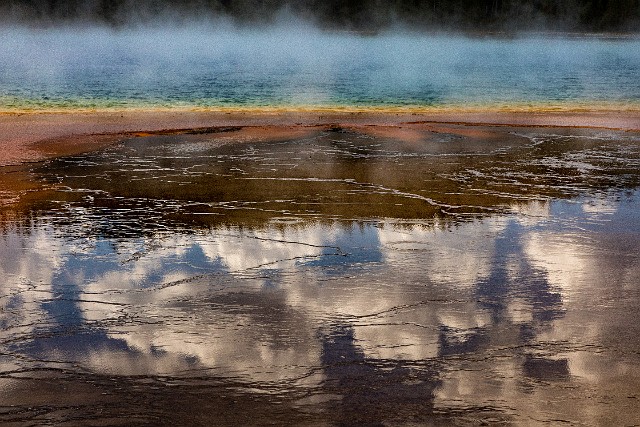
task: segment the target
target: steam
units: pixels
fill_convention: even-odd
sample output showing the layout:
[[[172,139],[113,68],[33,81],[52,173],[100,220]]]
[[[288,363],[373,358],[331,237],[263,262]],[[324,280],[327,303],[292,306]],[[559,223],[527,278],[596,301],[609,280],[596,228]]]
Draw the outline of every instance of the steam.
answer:
[[[0,106],[4,109],[18,108],[85,107],[121,107],[145,105],[213,107],[227,105],[334,106],[338,105],[389,106],[512,105],[516,103],[640,103],[640,39],[535,37],[505,38],[473,38],[456,35],[439,35],[402,31],[390,31],[374,35],[322,31],[304,21],[283,17],[278,25],[256,28],[239,28],[228,21],[206,22],[179,27],[158,25],[117,29],[101,26],[30,29],[22,26],[6,27],[0,30]]]
[[[543,2],[536,0],[461,0],[453,1],[431,0],[398,0],[391,2],[376,0],[345,1],[341,0],[79,0],[7,0],[0,5],[0,22],[10,22],[42,27],[72,24],[77,25],[91,25],[98,24],[119,28],[170,22],[180,25],[189,25],[195,21],[212,21],[227,20],[237,25],[250,27],[277,24],[283,14],[312,23],[324,29],[340,30],[381,31],[400,25],[422,31],[451,30],[470,32],[481,31],[507,31],[544,29],[558,31],[638,31],[640,19],[640,7],[637,1],[596,2],[588,0],[548,0]]]

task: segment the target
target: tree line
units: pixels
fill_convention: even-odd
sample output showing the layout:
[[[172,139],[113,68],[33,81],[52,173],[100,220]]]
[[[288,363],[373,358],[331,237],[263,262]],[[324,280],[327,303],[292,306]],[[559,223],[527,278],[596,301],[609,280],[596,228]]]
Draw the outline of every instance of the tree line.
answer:
[[[96,22],[114,26],[124,26],[166,18],[182,20],[223,17],[230,19],[241,25],[269,24],[282,15],[283,11],[312,22],[320,27],[334,30],[377,31],[394,26],[401,26],[418,30],[499,31],[538,30],[581,31],[618,31],[637,32],[640,28],[640,0],[4,0],[0,6],[0,19],[35,25],[53,25],[61,23]]]

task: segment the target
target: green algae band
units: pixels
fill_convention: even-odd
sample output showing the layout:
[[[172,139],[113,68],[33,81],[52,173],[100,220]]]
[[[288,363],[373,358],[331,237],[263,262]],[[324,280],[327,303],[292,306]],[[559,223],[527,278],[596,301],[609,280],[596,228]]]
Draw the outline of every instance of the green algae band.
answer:
[[[231,108],[386,108],[571,109],[638,109],[640,101],[640,39],[632,37],[563,37],[475,38],[418,34],[384,34],[373,36],[322,32],[305,27],[295,31],[279,29],[245,31],[190,27],[186,29],[143,29],[114,31],[103,29],[65,29],[31,30],[12,28],[0,29],[0,111],[95,110],[137,108],[187,108],[208,109]]]

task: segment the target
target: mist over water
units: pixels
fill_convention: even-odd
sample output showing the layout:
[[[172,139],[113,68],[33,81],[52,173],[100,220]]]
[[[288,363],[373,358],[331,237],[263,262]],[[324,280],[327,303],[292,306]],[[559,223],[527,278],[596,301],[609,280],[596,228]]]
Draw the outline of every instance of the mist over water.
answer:
[[[639,425],[640,350],[640,135],[636,132],[600,128],[409,121],[394,125],[333,123],[224,126],[213,119],[208,127],[117,134],[117,142],[85,154],[69,154],[0,171],[0,424],[111,425],[425,425],[512,424]],[[640,111],[640,39],[592,37],[475,37],[395,31],[374,34],[322,31],[301,21],[254,29],[204,22],[187,26],[26,28],[17,26],[0,28],[0,112],[89,109],[262,107],[357,108],[607,108]],[[9,132],[26,132],[37,114],[4,114]],[[33,145],[41,149],[101,139],[94,134]],[[77,118],[121,115],[68,115]]]
[[[389,32],[371,36],[353,33],[321,31],[302,22],[257,29],[239,29],[221,21],[217,25],[155,26],[115,30],[104,27],[29,29],[22,27],[8,27],[0,30],[0,108],[4,110],[76,108],[167,107],[337,107],[365,107],[558,106],[599,106],[608,104],[637,106],[640,102],[640,39],[543,37],[484,38],[404,32]]]

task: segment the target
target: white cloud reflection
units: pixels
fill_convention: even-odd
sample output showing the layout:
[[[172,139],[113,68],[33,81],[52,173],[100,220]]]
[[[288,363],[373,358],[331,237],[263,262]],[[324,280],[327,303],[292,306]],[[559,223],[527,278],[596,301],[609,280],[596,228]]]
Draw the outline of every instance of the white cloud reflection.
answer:
[[[619,255],[611,250],[607,229],[585,229],[594,217],[617,215],[617,205],[597,202],[564,218],[554,217],[554,207],[544,203],[521,208],[519,215],[495,217],[439,228],[380,223],[355,227],[321,224],[267,227],[259,230],[228,228],[188,235],[177,234],[106,243],[92,238],[70,246],[50,228],[38,225],[27,230],[7,229],[0,238],[0,272],[2,276],[2,324],[13,325],[9,332],[29,342],[32,326],[56,321],[56,310],[46,309],[41,300],[56,299],[67,288],[73,288],[80,320],[104,332],[109,339],[127,344],[120,351],[98,345],[67,356],[95,371],[126,375],[137,373],[187,375],[198,370],[257,383],[291,382],[318,386],[325,379],[321,374],[307,375],[321,365],[327,346],[324,336],[337,324],[353,330],[353,345],[369,360],[423,361],[447,360],[450,365],[440,373],[441,385],[436,392],[436,403],[452,406],[507,401],[521,410],[548,413],[540,404],[560,392],[556,386],[534,389],[540,398],[513,401],[527,391],[523,384],[538,379],[553,381],[576,377],[577,387],[593,387],[633,368],[633,363],[612,355],[587,352],[582,344],[601,345],[610,328],[608,310],[616,306],[615,295],[638,278],[637,259],[628,252],[611,268],[611,259]],[[640,245],[636,230],[624,236]],[[616,375],[604,369],[615,358]],[[456,355],[468,355],[468,359],[447,359]]]
[[[68,250],[65,246],[64,241],[55,237],[52,228],[33,226],[28,228],[11,227],[0,234],[0,304],[0,325],[2,325],[2,336],[9,340],[14,337],[18,339],[22,338],[29,339],[36,328],[46,326],[51,320],[41,301],[52,298],[52,285],[55,275],[64,265],[63,254]]]

